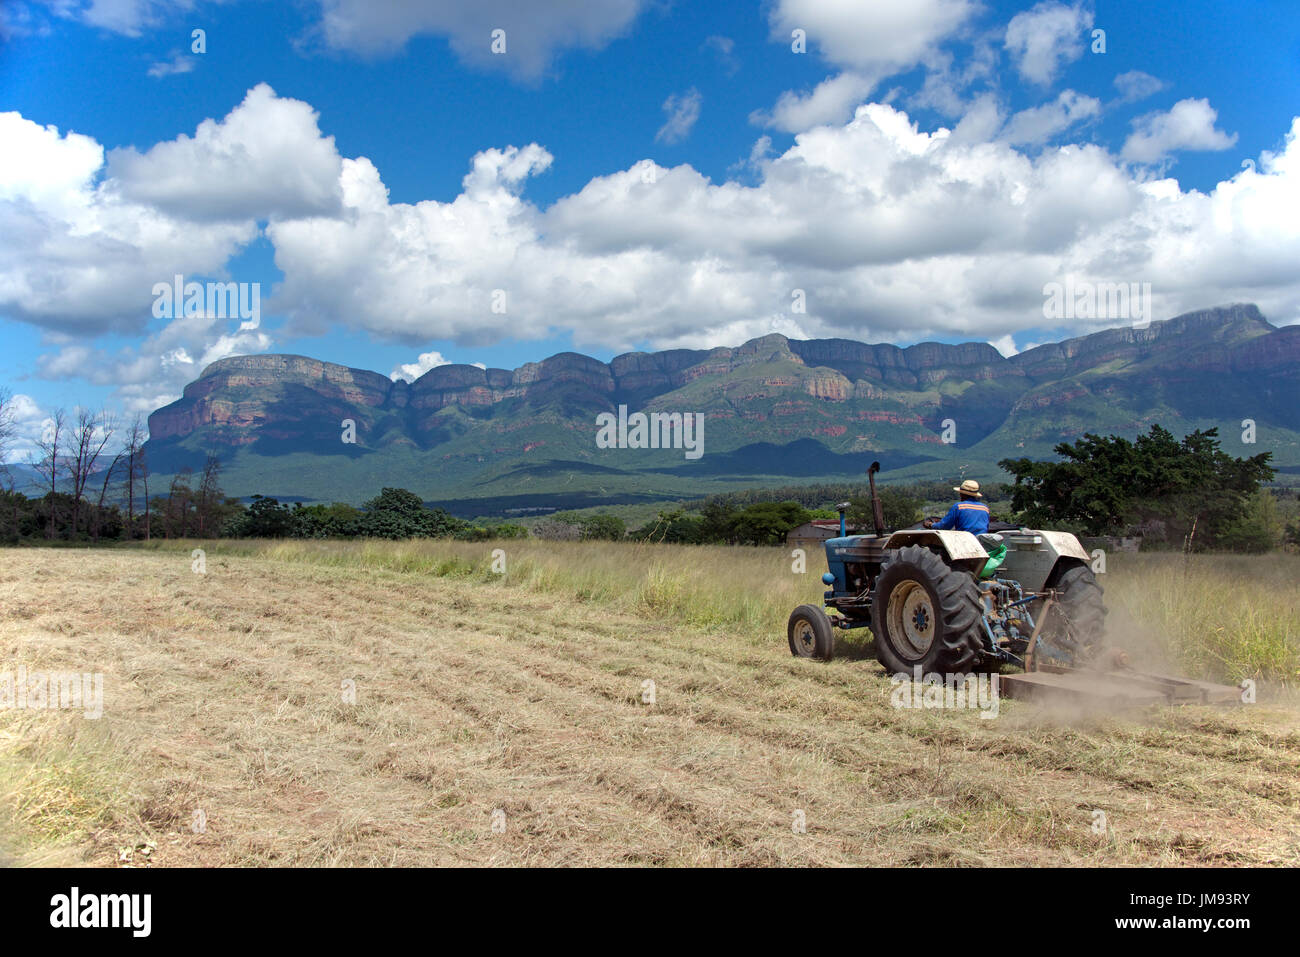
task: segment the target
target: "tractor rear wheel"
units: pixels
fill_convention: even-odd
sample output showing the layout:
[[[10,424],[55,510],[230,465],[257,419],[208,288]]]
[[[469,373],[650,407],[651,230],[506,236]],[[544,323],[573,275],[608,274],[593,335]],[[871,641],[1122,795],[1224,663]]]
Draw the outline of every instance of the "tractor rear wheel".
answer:
[[[829,660],[834,656],[834,630],[828,617],[821,609],[811,605],[802,605],[793,610],[788,622],[788,637],[790,649],[793,655],[799,657]]]
[[[1079,564],[1068,567],[1054,575],[1048,586],[1059,593],[1058,605],[1049,612],[1040,639],[1068,657],[1070,664],[1081,665],[1095,657],[1103,645],[1106,612],[1102,589],[1091,569],[1087,565]]]
[[[969,572],[949,566],[941,556],[917,544],[886,553],[873,595],[871,628],[875,639],[877,658],[889,674],[911,674],[918,665],[922,674],[966,674],[978,668],[984,657],[983,607],[974,578]]]

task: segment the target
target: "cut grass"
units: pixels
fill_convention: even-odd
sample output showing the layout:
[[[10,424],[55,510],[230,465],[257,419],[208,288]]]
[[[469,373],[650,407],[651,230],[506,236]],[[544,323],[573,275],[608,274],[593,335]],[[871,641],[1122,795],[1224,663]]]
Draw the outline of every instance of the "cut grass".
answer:
[[[1132,718],[1094,717],[1067,724],[1030,706],[1006,701],[996,721],[969,712],[901,711],[890,707],[890,686],[862,644],[828,665],[792,658],[785,647],[784,620],[793,604],[820,598],[818,555],[810,555],[807,575],[791,574],[787,551],[543,543],[169,543],[133,551],[7,550],[0,552],[0,666],[103,672],[104,716],[98,722],[56,712],[0,712],[0,803],[9,818],[4,844],[16,861],[118,863],[119,849],[153,845],[152,865],[651,864],[1116,865],[1299,864],[1300,728],[1288,707],[1158,709]],[[1144,597],[1177,569],[1148,568],[1140,555],[1129,570],[1114,559],[1108,584],[1123,604]],[[1265,573],[1249,563],[1214,573],[1255,579],[1245,586],[1269,587]],[[1127,595],[1123,576],[1148,572],[1153,584]],[[205,547],[206,575],[191,572],[192,547]],[[506,549],[507,575],[490,571],[495,547]],[[1105,810],[1110,830],[1092,834],[1094,810]],[[356,681],[356,704],[343,701],[343,680]],[[490,829],[497,808],[507,815],[504,835]],[[655,682],[655,704],[642,703],[646,680]],[[1183,605],[1152,605],[1176,621]],[[794,811],[803,811],[807,833],[791,828]],[[206,831],[191,828],[196,809],[205,812]]]

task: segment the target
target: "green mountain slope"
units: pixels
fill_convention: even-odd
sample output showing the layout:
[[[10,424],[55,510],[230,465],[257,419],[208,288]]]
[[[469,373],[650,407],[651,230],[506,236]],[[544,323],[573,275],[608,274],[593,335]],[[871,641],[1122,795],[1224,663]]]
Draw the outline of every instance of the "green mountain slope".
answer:
[[[1239,305],[1193,313],[1138,329],[1115,329],[1038,347],[1007,360],[985,343],[921,344],[904,349],[839,340],[796,341],[774,334],[731,348],[626,354],[608,363],[568,352],[511,371],[454,365],[434,368],[412,384],[295,355],[231,357],[209,365],[179,400],[151,415],[148,454],[155,475],[167,476],[186,466],[198,468],[209,450],[223,459],[225,487],[230,494],[359,502],[386,485],[410,488],[426,498],[470,511],[513,505],[566,507],[677,498],[764,484],[792,484],[857,476],[876,458],[895,479],[946,477],[959,471],[998,478],[995,462],[1009,456],[1048,457],[1055,445],[1089,432],[1137,434],[1157,422],[1178,433],[1217,426],[1230,451],[1247,418],[1255,422],[1257,441],[1236,454],[1271,450],[1278,465],[1300,472],[1300,327],[1274,328],[1253,306]],[[702,415],[704,455],[689,459],[682,449],[599,448],[597,415],[635,411]],[[353,423],[355,442],[344,442],[345,422]]]

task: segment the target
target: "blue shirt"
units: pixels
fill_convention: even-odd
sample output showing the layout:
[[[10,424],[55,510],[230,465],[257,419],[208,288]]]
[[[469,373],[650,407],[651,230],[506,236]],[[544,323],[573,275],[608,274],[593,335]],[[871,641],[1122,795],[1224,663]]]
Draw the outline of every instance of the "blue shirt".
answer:
[[[933,527],[942,530],[959,530],[979,535],[987,532],[990,519],[988,506],[981,502],[970,500],[962,500],[953,505],[941,522]]]

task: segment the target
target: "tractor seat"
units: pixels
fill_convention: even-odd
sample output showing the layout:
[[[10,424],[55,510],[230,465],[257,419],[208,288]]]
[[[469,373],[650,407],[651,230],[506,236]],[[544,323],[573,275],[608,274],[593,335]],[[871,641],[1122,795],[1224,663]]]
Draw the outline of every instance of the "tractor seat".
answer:
[[[996,533],[984,533],[977,536],[978,540],[989,556],[987,561],[979,573],[981,579],[991,578],[1004,563],[1007,553],[1007,548],[1003,541],[1003,536]]]

